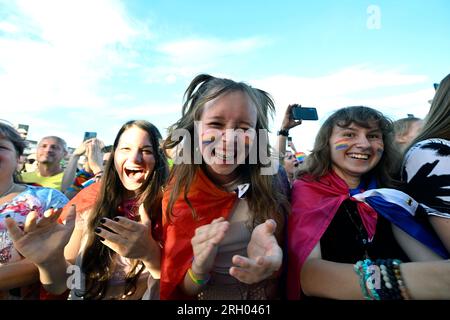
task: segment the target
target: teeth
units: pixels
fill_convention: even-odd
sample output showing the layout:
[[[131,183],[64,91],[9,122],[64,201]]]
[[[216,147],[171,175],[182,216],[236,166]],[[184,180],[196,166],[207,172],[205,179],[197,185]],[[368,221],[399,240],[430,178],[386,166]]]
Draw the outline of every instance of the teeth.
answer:
[[[358,159],[368,160],[369,159],[369,155],[363,154],[348,154],[351,158]]]
[[[215,152],[215,156],[223,160],[233,160],[234,158],[234,153],[231,154],[227,154],[221,153],[216,150]]]

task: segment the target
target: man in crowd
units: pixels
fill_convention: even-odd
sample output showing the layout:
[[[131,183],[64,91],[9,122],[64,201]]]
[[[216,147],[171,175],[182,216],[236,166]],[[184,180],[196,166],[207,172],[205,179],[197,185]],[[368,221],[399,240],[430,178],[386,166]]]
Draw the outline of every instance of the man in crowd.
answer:
[[[22,178],[25,183],[35,183],[42,186],[56,189],[61,191],[61,185],[64,171],[61,165],[61,161],[67,153],[67,149],[66,142],[62,139],[56,136],[49,136],[42,138],[37,147],[36,155],[38,164],[37,170],[33,172],[27,172],[22,174]]]

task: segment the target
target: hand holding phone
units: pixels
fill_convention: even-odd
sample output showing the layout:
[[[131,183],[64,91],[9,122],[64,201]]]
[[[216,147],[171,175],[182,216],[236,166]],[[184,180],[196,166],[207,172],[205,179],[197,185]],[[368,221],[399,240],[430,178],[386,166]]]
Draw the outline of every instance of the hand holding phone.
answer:
[[[310,107],[301,107],[301,105],[295,105],[292,109],[292,118],[295,120],[311,120],[313,121],[318,120],[318,116],[316,108]]]
[[[86,132],[84,133],[84,137],[83,141],[89,140],[90,139],[95,138],[97,137],[97,133],[95,132]]]

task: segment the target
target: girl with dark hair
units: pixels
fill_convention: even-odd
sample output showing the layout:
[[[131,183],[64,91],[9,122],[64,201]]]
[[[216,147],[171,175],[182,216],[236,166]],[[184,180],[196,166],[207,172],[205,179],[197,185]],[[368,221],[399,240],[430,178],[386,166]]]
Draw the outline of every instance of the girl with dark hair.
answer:
[[[398,169],[399,152],[394,148],[392,123],[383,114],[373,109],[359,106],[340,109],[331,115],[323,124],[316,137],[314,148],[293,185],[292,196],[292,212],[288,224],[288,299],[298,299],[303,295],[336,299],[369,299],[448,298],[450,293],[448,289],[449,282],[441,281],[431,289],[429,279],[431,270],[443,280],[450,264],[445,263],[434,266],[434,262],[400,263],[415,258],[422,261],[448,259],[448,254],[437,236],[413,220],[413,216],[418,210],[418,203],[403,192],[394,189],[398,184],[392,177]],[[401,248],[395,240],[401,236]]]
[[[16,170],[19,159],[22,155],[25,147],[25,142],[17,131],[9,125],[0,121],[0,299],[39,299],[38,273],[36,268],[28,259],[23,259],[14,247],[5,225],[5,219],[9,217],[23,227],[27,216],[35,218],[43,216],[45,211],[61,208],[68,202],[67,198],[57,190],[26,185],[21,183]]]
[[[68,263],[75,263],[75,267],[81,268],[72,277],[70,299],[141,299],[147,289],[147,282],[154,284],[151,289],[157,293],[157,284],[154,280],[159,279],[160,271],[161,207],[162,188],[168,174],[166,158],[159,146],[159,130],[147,121],[139,120],[126,122],[119,131],[114,142],[112,153],[100,182],[96,183],[81,191],[68,205],[65,214],[66,225],[54,223],[55,216],[45,217],[36,225],[25,226],[25,234],[9,221],[9,228],[17,249],[26,257],[35,263],[40,272],[40,279],[47,291],[57,294],[67,291]],[[75,212],[76,205],[77,220],[74,224]],[[77,275],[83,279],[72,279]]]
[[[282,235],[289,204],[281,186],[277,171],[268,174],[264,171],[270,163],[270,147],[267,141],[268,113],[274,113],[274,104],[266,92],[253,88],[246,84],[203,74],[193,79],[185,93],[185,101],[180,120],[172,126],[164,148],[172,149],[178,146],[178,152],[174,158],[175,162],[163,200],[164,226],[164,239],[161,280],[161,299],[265,299],[278,297],[278,272],[282,263]]]

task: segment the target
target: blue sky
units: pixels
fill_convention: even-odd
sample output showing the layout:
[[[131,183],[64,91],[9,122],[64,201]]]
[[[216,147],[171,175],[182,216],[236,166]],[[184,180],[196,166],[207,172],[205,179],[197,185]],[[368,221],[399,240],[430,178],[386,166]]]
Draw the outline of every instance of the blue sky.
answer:
[[[426,114],[434,91],[432,84],[439,81],[450,72],[450,2],[445,0],[413,1],[234,1],[187,1],[175,0],[127,1],[85,0],[73,1],[6,1],[0,0],[0,118],[30,125],[29,138],[36,140],[45,135],[60,135],[74,148],[81,142],[84,131],[97,131],[100,138],[110,145],[121,124],[130,119],[146,119],[156,124],[162,132],[179,118],[184,90],[195,75],[205,73],[246,82],[271,93],[277,106],[277,114],[271,127],[275,133],[287,104],[294,103],[317,107],[320,120],[303,124],[290,132],[298,149],[307,152],[311,147],[319,125],[333,110],[350,105],[365,105],[377,108],[395,120],[410,113],[423,118]]]

